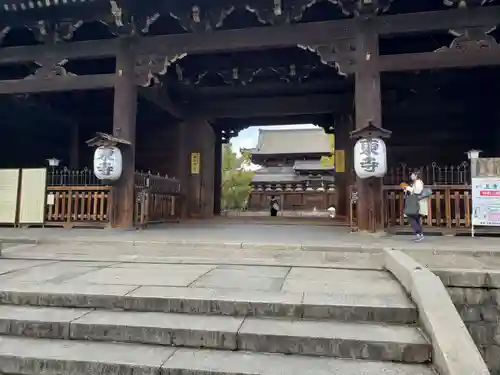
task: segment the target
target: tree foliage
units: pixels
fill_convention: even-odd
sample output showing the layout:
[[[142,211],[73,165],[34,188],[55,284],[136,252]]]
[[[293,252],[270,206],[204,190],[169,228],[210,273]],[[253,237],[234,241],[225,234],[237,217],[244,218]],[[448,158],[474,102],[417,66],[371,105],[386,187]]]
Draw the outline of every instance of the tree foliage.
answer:
[[[255,173],[247,169],[246,167],[250,166],[250,155],[245,153],[240,156],[233,152],[230,144],[224,144],[222,151],[222,169],[221,204],[223,209],[242,209],[246,207],[251,188],[251,182]]]

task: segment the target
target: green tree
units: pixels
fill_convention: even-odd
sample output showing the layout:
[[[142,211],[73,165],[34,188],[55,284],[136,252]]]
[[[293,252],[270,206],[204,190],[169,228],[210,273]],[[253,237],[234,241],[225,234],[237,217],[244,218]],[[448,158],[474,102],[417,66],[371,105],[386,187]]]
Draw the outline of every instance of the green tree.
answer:
[[[250,165],[250,155],[245,154],[240,156],[233,152],[230,144],[224,144],[222,151],[222,169],[221,204],[223,209],[242,209],[246,207],[249,195],[251,191],[251,182],[254,175],[254,172],[244,168]]]

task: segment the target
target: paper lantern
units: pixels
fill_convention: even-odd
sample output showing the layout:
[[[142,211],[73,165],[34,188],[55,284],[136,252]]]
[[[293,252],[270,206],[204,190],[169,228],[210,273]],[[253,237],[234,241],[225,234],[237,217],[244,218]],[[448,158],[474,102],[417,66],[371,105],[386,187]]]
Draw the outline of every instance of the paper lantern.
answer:
[[[373,177],[383,177],[387,172],[387,159],[385,142],[380,138],[361,138],[356,143],[354,147],[354,163],[356,175],[362,179]]]
[[[123,167],[122,162],[122,154],[119,148],[112,146],[100,146],[95,150],[94,155],[94,173],[97,178],[101,180],[109,180],[114,181],[118,180],[121,176]]]

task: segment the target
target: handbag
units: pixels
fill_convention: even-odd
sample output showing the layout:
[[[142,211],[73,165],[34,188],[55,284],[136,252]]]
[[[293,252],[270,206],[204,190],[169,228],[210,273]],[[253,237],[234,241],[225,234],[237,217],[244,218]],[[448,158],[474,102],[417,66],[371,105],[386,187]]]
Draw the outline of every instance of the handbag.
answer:
[[[411,194],[406,196],[403,213],[408,216],[414,216],[419,214],[419,198],[417,195]]]
[[[432,190],[429,188],[425,187],[420,194],[416,195],[418,196],[418,200],[421,200],[430,197],[432,194]]]

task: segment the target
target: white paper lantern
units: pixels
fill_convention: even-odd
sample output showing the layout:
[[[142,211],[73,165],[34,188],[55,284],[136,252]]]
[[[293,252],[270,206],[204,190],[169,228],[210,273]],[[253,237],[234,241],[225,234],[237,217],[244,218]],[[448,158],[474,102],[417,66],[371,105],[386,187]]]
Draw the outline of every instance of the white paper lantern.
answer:
[[[387,159],[385,142],[380,138],[362,138],[355,143],[354,150],[354,162],[356,175],[362,179],[373,177],[383,177],[387,171]]]
[[[94,155],[94,173],[97,178],[101,180],[108,180],[115,181],[119,179],[122,173],[122,154],[119,148],[112,146],[100,146],[95,150]]]

